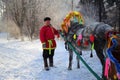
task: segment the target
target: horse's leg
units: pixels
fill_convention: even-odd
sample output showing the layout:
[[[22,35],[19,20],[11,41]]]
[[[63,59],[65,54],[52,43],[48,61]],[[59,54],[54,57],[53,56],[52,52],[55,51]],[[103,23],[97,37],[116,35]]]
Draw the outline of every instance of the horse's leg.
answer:
[[[104,58],[105,60],[105,58],[103,54],[103,50],[101,49],[95,49],[97,55],[100,60],[100,61],[102,65],[103,66],[105,62]]]
[[[76,56],[77,62],[77,68],[80,68],[80,61],[78,56]],[[79,51],[79,54],[82,55],[82,51]]]
[[[72,70],[72,63],[73,55],[73,51],[69,49],[69,63],[68,70]]]
[[[110,80],[118,80],[117,77],[116,71],[114,63],[111,62],[110,68],[109,71],[108,76]]]
[[[99,58],[102,65],[102,78],[104,78],[105,79],[104,75],[105,63],[104,57],[103,53],[101,49],[97,50],[99,49],[96,49],[96,53],[98,57]]]
[[[104,79],[104,69],[105,65],[104,67],[105,63],[105,57],[103,53],[103,50],[99,44],[96,44],[98,45],[94,45],[96,46],[94,47],[97,55],[100,60],[100,61],[102,65],[102,76]]]
[[[78,56],[76,56],[77,62],[77,68],[80,68],[80,62]]]

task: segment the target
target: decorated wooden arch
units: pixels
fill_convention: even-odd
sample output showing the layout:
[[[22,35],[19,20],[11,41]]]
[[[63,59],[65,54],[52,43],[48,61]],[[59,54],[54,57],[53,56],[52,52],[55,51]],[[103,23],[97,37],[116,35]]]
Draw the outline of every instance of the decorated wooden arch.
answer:
[[[84,20],[82,14],[80,12],[76,11],[73,11],[68,14],[66,16],[63,21],[61,25],[62,30],[66,32],[67,33],[68,33],[68,29],[70,25],[70,21],[79,22],[79,24],[84,24]]]

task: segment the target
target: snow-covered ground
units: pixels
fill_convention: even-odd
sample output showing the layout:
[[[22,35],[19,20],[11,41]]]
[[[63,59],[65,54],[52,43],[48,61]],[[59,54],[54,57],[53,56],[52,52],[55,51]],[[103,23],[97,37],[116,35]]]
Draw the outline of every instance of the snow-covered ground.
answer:
[[[70,71],[67,70],[68,64],[68,53],[64,48],[64,41],[62,40],[57,40],[57,47],[55,51],[54,61],[54,65],[57,67],[52,68],[51,67],[49,71],[45,71],[43,68],[43,64],[42,51],[41,44],[39,40],[36,40],[32,42],[28,41],[21,42],[20,40],[7,40],[0,37],[0,80],[97,80],[89,71],[83,64],[84,63],[80,62],[80,69],[77,69],[76,66],[76,57],[74,53],[73,65],[73,69]],[[100,76],[101,76],[101,65],[99,60],[97,57],[95,51],[93,55],[94,55],[93,58],[90,58],[90,52],[86,51],[88,52],[83,52],[83,54],[82,56],[93,70]]]

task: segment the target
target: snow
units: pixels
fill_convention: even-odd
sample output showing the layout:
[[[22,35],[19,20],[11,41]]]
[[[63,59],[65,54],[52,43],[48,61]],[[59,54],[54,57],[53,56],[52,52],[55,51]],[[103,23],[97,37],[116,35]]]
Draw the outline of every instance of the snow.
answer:
[[[80,64],[80,69],[77,69],[76,59],[76,55],[74,54],[73,62],[73,66],[71,71],[69,71],[67,70],[68,64],[68,58],[69,56],[68,52],[64,49],[64,42],[65,41],[56,39],[57,43],[57,47],[55,51],[54,61],[54,65],[57,67],[50,68],[50,70],[49,71],[45,71],[43,67],[43,63],[42,52],[41,44],[39,40],[34,40],[33,42],[27,41],[22,42],[19,40],[7,40],[1,37],[0,38],[0,80],[97,80],[84,65],[81,61]],[[84,51],[82,56],[83,58],[94,71],[100,76],[101,76],[102,68],[99,60],[96,54],[94,50],[93,58],[90,58],[90,52],[86,51]]]

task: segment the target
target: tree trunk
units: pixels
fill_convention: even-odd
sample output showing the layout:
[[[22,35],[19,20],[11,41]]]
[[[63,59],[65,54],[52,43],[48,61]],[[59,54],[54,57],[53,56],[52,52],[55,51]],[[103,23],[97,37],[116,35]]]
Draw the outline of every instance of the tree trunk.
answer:
[[[119,20],[118,21],[119,33],[120,31],[120,0],[118,2],[118,16],[119,14],[118,18]]]
[[[71,2],[71,6],[72,4],[71,9],[73,12],[73,0]]]
[[[22,27],[20,27],[20,35],[21,41],[24,41],[24,39]]]
[[[98,9],[99,22],[105,21],[105,20],[107,17],[105,11],[104,1],[103,3],[104,0],[95,0],[95,5]]]
[[[120,0],[116,0],[116,4],[117,12],[117,16],[115,17],[118,17],[117,21],[119,22],[115,22],[118,24],[116,25],[119,29],[119,33],[120,31]]]
[[[102,20],[102,16],[101,14],[102,12],[101,1],[102,0],[98,0],[99,2],[99,7],[98,5],[99,11],[99,22],[103,21]]]
[[[101,21],[105,22],[107,18],[107,17],[104,4],[104,0],[101,0],[101,11],[102,9],[101,16],[102,17]]]

